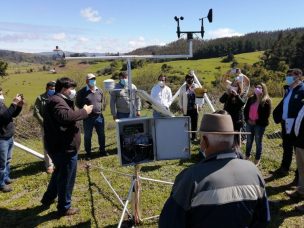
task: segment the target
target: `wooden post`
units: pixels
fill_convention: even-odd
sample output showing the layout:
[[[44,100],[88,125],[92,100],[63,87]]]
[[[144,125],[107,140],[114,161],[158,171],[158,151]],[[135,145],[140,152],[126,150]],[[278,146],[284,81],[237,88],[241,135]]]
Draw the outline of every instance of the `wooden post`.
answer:
[[[140,224],[141,222],[141,216],[140,201],[141,183],[139,176],[140,171],[140,167],[137,163],[135,166],[135,171],[134,175],[135,181],[134,190],[132,199],[133,203],[133,213],[134,223],[136,224]]]

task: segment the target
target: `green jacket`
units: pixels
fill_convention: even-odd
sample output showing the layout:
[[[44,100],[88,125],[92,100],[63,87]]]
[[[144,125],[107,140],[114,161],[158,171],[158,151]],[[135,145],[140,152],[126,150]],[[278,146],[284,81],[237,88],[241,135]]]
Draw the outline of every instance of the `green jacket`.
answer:
[[[48,93],[44,93],[40,95],[36,98],[36,99],[34,107],[34,115],[37,119],[42,126],[43,124],[44,116],[45,112],[45,108],[47,101],[49,97],[47,94]]]

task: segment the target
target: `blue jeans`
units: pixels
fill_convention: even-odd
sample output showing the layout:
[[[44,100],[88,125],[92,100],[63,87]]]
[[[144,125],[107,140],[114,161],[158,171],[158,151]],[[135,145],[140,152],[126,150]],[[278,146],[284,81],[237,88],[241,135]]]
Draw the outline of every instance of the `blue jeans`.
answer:
[[[131,113],[127,113],[117,112],[116,114],[116,118],[119,119],[125,118],[129,118],[130,114]]]
[[[248,123],[246,125],[246,131],[252,133],[249,135],[247,135],[246,152],[246,157],[249,157],[250,155],[254,139],[256,143],[256,153],[255,158],[256,160],[260,160],[262,152],[262,147],[263,149],[262,142],[263,136],[266,128],[258,125],[252,125]]]
[[[83,120],[84,134],[84,145],[86,153],[86,154],[90,155],[91,153],[91,142],[93,129],[95,126],[96,133],[97,131],[99,145],[99,149],[100,153],[104,153],[105,151],[105,141],[104,122],[104,118],[102,114],[101,114],[97,116],[88,117],[88,118]]]
[[[13,141],[13,137],[6,139],[0,139],[0,187],[2,187],[5,185],[5,181],[9,180],[10,179],[9,174],[10,176],[10,165],[12,157]]]
[[[42,198],[41,202],[45,204],[51,203],[58,195],[58,203],[57,208],[59,212],[64,212],[71,207],[71,198],[76,177],[77,164],[77,160],[78,156],[76,151],[71,153],[49,153],[55,166],[54,172],[52,174],[47,190]]]

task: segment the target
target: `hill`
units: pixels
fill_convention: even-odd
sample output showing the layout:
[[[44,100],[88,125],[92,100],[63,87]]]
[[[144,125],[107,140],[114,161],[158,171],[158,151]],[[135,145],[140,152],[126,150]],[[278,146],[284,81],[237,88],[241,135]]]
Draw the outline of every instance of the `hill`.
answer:
[[[243,36],[222,38],[207,40],[193,39],[193,47],[194,59],[198,59],[207,58],[227,56],[229,54],[238,54],[251,52],[258,51],[264,51],[272,48],[274,44],[280,36],[286,36],[297,33],[300,36],[304,34],[304,28],[296,28],[292,29],[274,31],[256,32],[247,34]],[[151,46],[134,50],[127,54],[142,55],[148,55],[175,54],[179,54],[187,52],[187,41],[184,39],[180,39],[163,46]]]
[[[50,57],[38,54],[27,53],[14,51],[4,50],[0,50],[0,60],[8,62],[18,63],[23,62],[35,63],[44,64],[51,61],[51,59]]]

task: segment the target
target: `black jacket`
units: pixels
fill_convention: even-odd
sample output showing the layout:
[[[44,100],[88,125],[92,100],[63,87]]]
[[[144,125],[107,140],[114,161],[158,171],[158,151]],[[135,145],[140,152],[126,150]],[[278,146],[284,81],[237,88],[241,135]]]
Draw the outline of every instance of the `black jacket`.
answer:
[[[79,124],[77,121],[88,117],[87,113],[84,109],[74,110],[74,102],[64,97],[60,94],[56,94],[49,98],[46,106],[44,118],[44,137],[46,150],[50,153],[74,152],[79,150],[81,141]]]
[[[258,109],[258,118],[256,121],[256,123],[257,125],[265,127],[269,125],[269,119],[271,112],[271,100],[269,99],[262,105],[263,104],[259,104]],[[248,122],[249,118],[249,114],[250,108],[251,105],[256,102],[256,95],[252,95],[254,96],[249,97],[244,109],[244,117],[246,122]]]
[[[294,88],[290,99],[288,111],[288,118],[296,118],[300,109],[301,109],[304,103],[304,84],[303,82],[298,85],[298,86]],[[284,100],[287,95],[289,91],[289,88],[286,88],[286,90],[285,94],[283,98],[273,111],[273,118],[275,122],[277,124],[282,122],[283,104]]]
[[[15,131],[15,127],[13,122],[13,118],[17,116],[18,116],[22,109],[22,107],[20,107],[14,104],[11,104],[9,108],[6,107],[4,103],[0,102],[0,138],[4,138],[5,139],[9,138],[13,136]]]
[[[225,92],[220,98],[219,101],[222,103],[224,103],[224,110],[226,110],[231,116],[235,130],[240,130],[244,123],[243,108],[245,104],[245,99],[239,95],[233,96],[234,95],[230,95]]]

